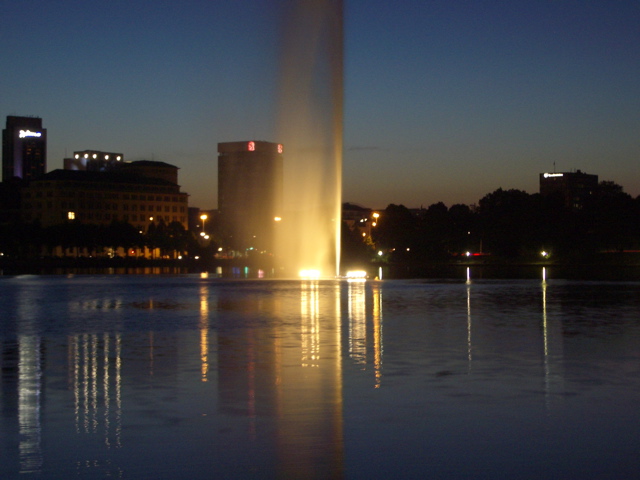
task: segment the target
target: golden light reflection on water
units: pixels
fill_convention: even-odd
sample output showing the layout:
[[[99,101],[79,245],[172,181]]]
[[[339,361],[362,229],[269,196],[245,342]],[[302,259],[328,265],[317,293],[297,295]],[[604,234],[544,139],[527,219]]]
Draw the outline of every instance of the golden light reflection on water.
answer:
[[[209,354],[208,350],[209,340],[209,304],[208,300],[209,290],[207,283],[200,286],[200,319],[199,323],[200,337],[200,349],[201,371],[201,382],[208,382],[209,359],[208,361]]]
[[[303,280],[300,285],[299,326],[283,325],[275,336],[284,339],[299,331],[299,343],[287,343],[288,348],[282,348],[279,342],[275,342],[275,362],[278,424],[277,441],[279,465],[278,475],[284,478],[312,478],[320,476],[331,478],[342,477],[344,452],[342,413],[343,408],[342,383],[340,292],[340,281],[331,286],[316,280]]]
[[[301,365],[304,367],[318,367],[320,359],[320,335],[319,312],[319,294],[318,290],[319,286],[317,280],[301,281]]]
[[[383,334],[382,330],[383,320],[382,297],[381,284],[377,282],[373,286],[373,328],[374,352],[375,388],[379,388],[381,384],[382,380],[383,342]]]
[[[348,309],[349,331],[349,351],[350,357],[355,363],[362,364],[366,364],[366,308],[365,283],[361,282],[348,282]]]

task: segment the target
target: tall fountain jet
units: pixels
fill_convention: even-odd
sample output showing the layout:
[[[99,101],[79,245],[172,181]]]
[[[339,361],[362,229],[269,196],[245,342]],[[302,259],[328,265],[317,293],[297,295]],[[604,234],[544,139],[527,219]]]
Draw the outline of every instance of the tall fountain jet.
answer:
[[[281,55],[278,136],[284,147],[284,215],[280,224],[278,257],[289,274],[296,274],[300,271],[316,272],[323,277],[332,277],[339,274],[342,180],[343,119],[343,0],[284,0],[283,42]]]

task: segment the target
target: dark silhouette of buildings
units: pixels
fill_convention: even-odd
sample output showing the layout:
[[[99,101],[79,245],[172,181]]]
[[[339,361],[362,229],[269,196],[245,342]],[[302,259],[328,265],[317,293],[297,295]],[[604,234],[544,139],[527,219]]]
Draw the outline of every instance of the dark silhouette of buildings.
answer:
[[[43,175],[46,170],[46,162],[47,130],[42,128],[42,119],[37,117],[6,116],[6,127],[3,131],[2,142],[2,179],[6,182],[14,177],[18,177],[27,180],[33,179]]]
[[[282,145],[264,141],[245,141],[218,143],[218,205],[223,241],[232,248],[241,251],[272,251],[276,227],[282,219],[283,165]]]

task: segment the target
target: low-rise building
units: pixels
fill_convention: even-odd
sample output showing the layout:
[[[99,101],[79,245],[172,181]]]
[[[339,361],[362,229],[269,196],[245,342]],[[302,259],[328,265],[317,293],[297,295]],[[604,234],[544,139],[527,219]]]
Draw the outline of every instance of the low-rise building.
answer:
[[[37,179],[31,181],[22,191],[22,219],[27,222],[38,221],[43,227],[59,224],[69,220],[76,220],[83,223],[107,225],[114,221],[127,222],[145,231],[152,223],[163,222],[167,224],[178,221],[186,230],[188,226],[188,194],[180,191],[180,187],[177,183],[177,167],[161,162],[141,161],[122,164],[110,171],[54,170]]]

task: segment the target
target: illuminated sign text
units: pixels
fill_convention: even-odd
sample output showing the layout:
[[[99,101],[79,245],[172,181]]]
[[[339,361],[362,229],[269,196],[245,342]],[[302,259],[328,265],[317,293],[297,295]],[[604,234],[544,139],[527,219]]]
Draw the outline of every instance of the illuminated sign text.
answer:
[[[32,137],[41,137],[42,133],[40,132],[33,132],[29,130],[20,130],[19,134],[19,138]]]

